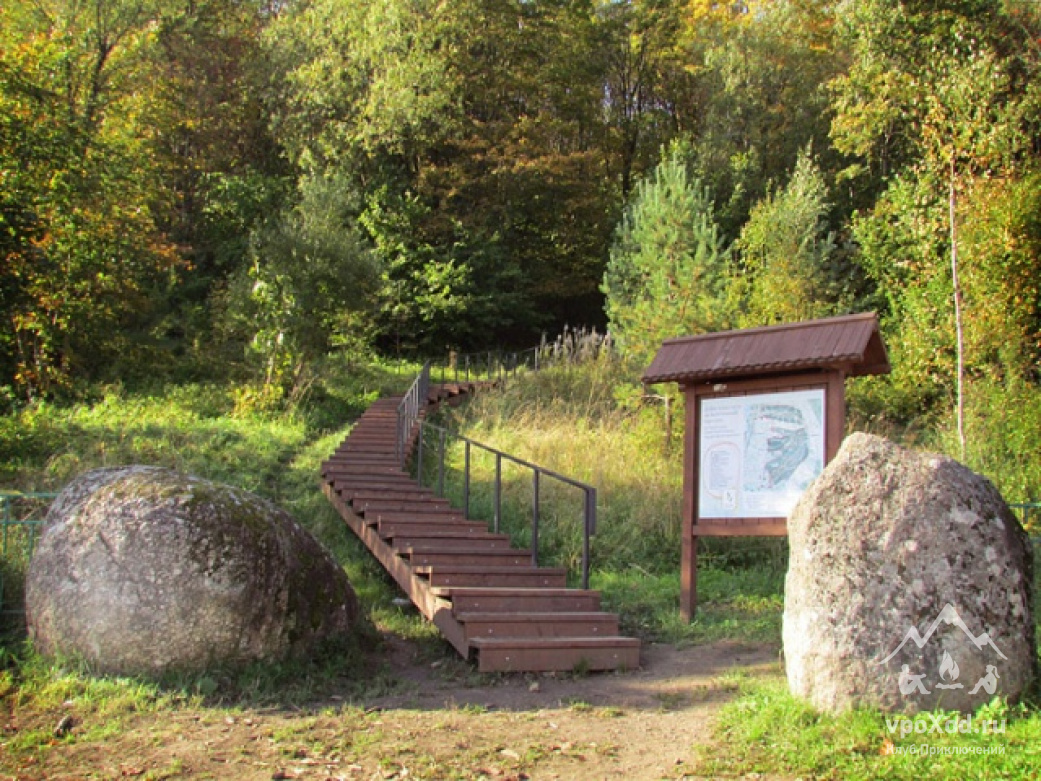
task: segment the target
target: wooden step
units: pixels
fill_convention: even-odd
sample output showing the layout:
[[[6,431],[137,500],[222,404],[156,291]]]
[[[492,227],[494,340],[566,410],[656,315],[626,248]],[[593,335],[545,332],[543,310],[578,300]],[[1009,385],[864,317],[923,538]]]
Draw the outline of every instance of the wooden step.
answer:
[[[456,532],[463,536],[487,534],[487,526],[478,522],[454,521],[424,522],[380,520],[376,523],[376,528],[381,538],[386,540],[404,536],[414,538],[418,536],[447,531]]]
[[[335,454],[334,459],[340,462],[347,461],[355,461],[368,464],[388,464],[401,467],[396,448],[376,448],[361,446],[348,446],[341,449]]]
[[[414,501],[437,500],[437,495],[431,489],[421,488],[414,484],[410,486],[391,487],[382,489],[374,489],[370,487],[353,487],[349,485],[341,487],[341,483],[334,481],[334,487],[344,498],[352,501],[356,507],[367,502],[394,501],[402,500],[410,502]]]
[[[470,612],[598,612],[600,608],[600,592],[590,590],[557,588],[515,588],[445,587],[432,589],[434,595],[451,599],[454,615]]]
[[[484,586],[542,588],[565,588],[567,572],[564,568],[541,568],[528,566],[516,567],[498,566],[493,565],[446,565],[434,567],[426,566],[413,567],[416,574],[428,576],[431,587],[470,586]]]
[[[375,473],[365,472],[360,474],[333,469],[323,475],[322,479],[329,483],[333,483],[336,487],[349,485],[359,487],[378,486],[382,488],[408,487],[416,484],[415,480],[409,477],[407,473],[387,470]]]
[[[411,523],[434,523],[457,522],[482,523],[485,529],[488,524],[465,518],[460,511],[450,508],[429,508],[424,510],[407,512],[391,511],[358,510],[369,525],[382,521],[389,521]]]
[[[511,543],[508,535],[488,533],[459,533],[453,530],[445,532],[434,532],[424,529],[413,535],[402,534],[394,536],[392,544],[395,550],[402,552],[414,547],[421,547],[426,549],[445,548],[452,548],[464,543],[469,546],[479,546],[491,549],[505,549],[510,547]]]
[[[360,477],[369,476],[383,480],[390,478],[401,477],[411,481],[409,474],[399,465],[378,464],[338,461],[331,460],[324,463],[321,472],[323,479],[342,477]]]
[[[352,502],[352,506],[358,510],[367,513],[372,512],[379,513],[396,512],[428,513],[432,514],[438,511],[445,513],[455,513],[459,515],[459,511],[453,508],[448,500],[437,498],[419,498],[412,500],[405,498],[389,498],[385,499],[368,499]]]
[[[413,566],[485,565],[504,566],[529,566],[533,557],[529,550],[506,548],[499,549],[484,547],[462,549],[458,547],[454,549],[435,551],[410,549],[403,552]]]
[[[619,632],[619,620],[617,615],[603,612],[538,612],[523,613],[503,612],[456,613],[456,618],[464,625],[465,635],[468,641],[480,637],[616,637]]]
[[[639,667],[640,640],[615,636],[598,638],[559,637],[545,638],[475,638],[470,643],[477,650],[479,672],[514,672],[519,671],[534,672],[568,670],[600,671],[605,670],[633,670]]]
[[[327,480],[339,491],[343,490],[384,491],[420,491],[433,493],[432,489],[420,487],[415,481],[405,476],[399,477],[358,477],[354,476],[342,477],[337,476]]]
[[[349,450],[347,451],[339,451],[331,460],[333,465],[364,466],[380,466],[401,469],[401,463],[395,452],[389,452],[385,454]]]

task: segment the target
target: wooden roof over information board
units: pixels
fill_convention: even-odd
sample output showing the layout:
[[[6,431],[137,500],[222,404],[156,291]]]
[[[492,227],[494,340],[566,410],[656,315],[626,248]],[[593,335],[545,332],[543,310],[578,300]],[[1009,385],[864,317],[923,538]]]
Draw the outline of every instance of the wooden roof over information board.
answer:
[[[864,313],[788,324],[683,337],[665,341],[641,380],[645,383],[678,382],[684,384],[724,379],[731,380],[810,371],[840,371],[849,376],[858,376],[889,373],[890,367],[875,312]]]

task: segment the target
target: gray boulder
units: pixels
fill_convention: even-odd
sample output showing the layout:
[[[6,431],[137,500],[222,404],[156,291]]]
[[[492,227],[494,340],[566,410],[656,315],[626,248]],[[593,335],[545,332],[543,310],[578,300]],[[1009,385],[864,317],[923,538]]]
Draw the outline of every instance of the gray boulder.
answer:
[[[328,552],[285,511],[245,491],[156,467],[134,466],[94,470],[75,479],[51,505],[25,584],[29,632],[41,653],[84,658],[98,671],[149,675],[306,654],[322,640],[343,637],[353,629],[358,610],[355,596],[345,574]]]
[[[783,636],[787,676],[791,690],[823,710],[836,712],[861,705],[908,713],[939,708],[968,712],[997,696],[1020,697],[1035,674],[1036,659],[1031,597],[1033,551],[1019,522],[990,482],[948,457],[906,450],[878,437],[858,433],[847,438],[835,459],[808,489],[789,517],[790,562],[786,583]]]

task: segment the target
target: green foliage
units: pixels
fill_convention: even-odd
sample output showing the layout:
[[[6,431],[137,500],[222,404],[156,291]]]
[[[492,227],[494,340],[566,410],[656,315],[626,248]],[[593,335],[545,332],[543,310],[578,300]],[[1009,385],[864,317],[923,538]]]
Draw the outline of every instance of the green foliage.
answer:
[[[824,3],[768,2],[748,3],[749,15],[720,19],[720,13],[706,12],[708,18],[693,18],[685,37],[685,69],[696,76],[697,88],[690,91],[689,121],[697,171],[712,192],[721,229],[729,241],[737,238],[754,204],[766,197],[771,187],[788,178],[800,154],[809,147],[815,151],[827,171],[838,165],[829,143],[830,108],[827,94],[819,87],[843,71],[846,57],[834,42],[832,11]]]
[[[1041,173],[1031,172],[1024,176],[998,180],[981,179],[974,181],[961,206],[961,277],[966,315],[966,341],[970,364],[977,372],[1000,376],[1014,374],[1029,376],[1041,356],[1041,281],[1038,272],[1041,262]]]
[[[301,201],[296,207],[260,228],[254,235],[251,266],[234,281],[229,316],[232,326],[249,335],[251,352],[263,365],[264,387],[277,399],[281,391],[298,387],[305,364],[326,353],[336,338],[354,324],[350,317],[366,308],[376,279],[376,260],[353,222],[358,202],[347,182],[341,178],[306,178],[301,184]]]
[[[713,206],[703,185],[690,174],[680,148],[672,151],[647,179],[641,181],[619,227],[602,285],[610,328],[621,349],[635,361],[648,361],[665,338],[720,329],[726,322],[722,304],[724,269],[727,253],[714,220]]]
[[[836,313],[841,305],[843,279],[832,264],[835,248],[833,237],[827,232],[826,217],[828,209],[826,185],[808,150],[803,150],[788,183],[782,191],[769,194],[753,208],[736,245],[740,260],[740,270],[732,283],[742,313],[738,321],[743,328],[812,319]]]
[[[68,390],[76,376],[93,373],[128,346],[128,337],[150,307],[147,292],[177,262],[172,249],[157,232],[151,207],[154,169],[147,149],[136,135],[137,88],[144,86],[137,56],[148,40],[144,29],[149,18],[143,6],[96,2],[93,13],[63,15],[59,3],[0,9],[0,171],[4,192],[0,217],[0,299],[4,315],[0,328],[0,367],[3,383],[14,385],[25,398]]]
[[[992,379],[978,379],[969,383],[966,390],[965,428],[968,445],[966,463],[972,469],[988,477],[1008,501],[1021,502],[1041,501],[1041,391],[1035,383],[1013,376],[1003,382]],[[958,453],[956,422],[949,413],[941,419],[929,444],[947,453]],[[1030,530],[1035,535],[1041,532],[1036,526]]]

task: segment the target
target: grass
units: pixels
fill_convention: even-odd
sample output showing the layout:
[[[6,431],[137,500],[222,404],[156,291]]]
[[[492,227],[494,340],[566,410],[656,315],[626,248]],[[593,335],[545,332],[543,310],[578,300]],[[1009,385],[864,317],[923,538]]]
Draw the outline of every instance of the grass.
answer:
[[[1010,707],[999,699],[977,711],[973,721],[992,720],[1004,724],[1004,731],[985,735],[952,733],[950,725],[965,717],[950,713],[920,714],[912,720],[925,731],[903,736],[897,724],[904,719],[869,710],[854,710],[838,716],[823,714],[788,693],[784,681],[746,681],[739,699],[724,707],[717,725],[717,739],[726,744],[726,751],[699,748],[694,768],[700,774],[715,776],[784,772],[798,777],[820,779],[1033,779],[1041,762],[1041,717],[1036,709],[1024,706]],[[933,731],[937,718],[944,729]]]

